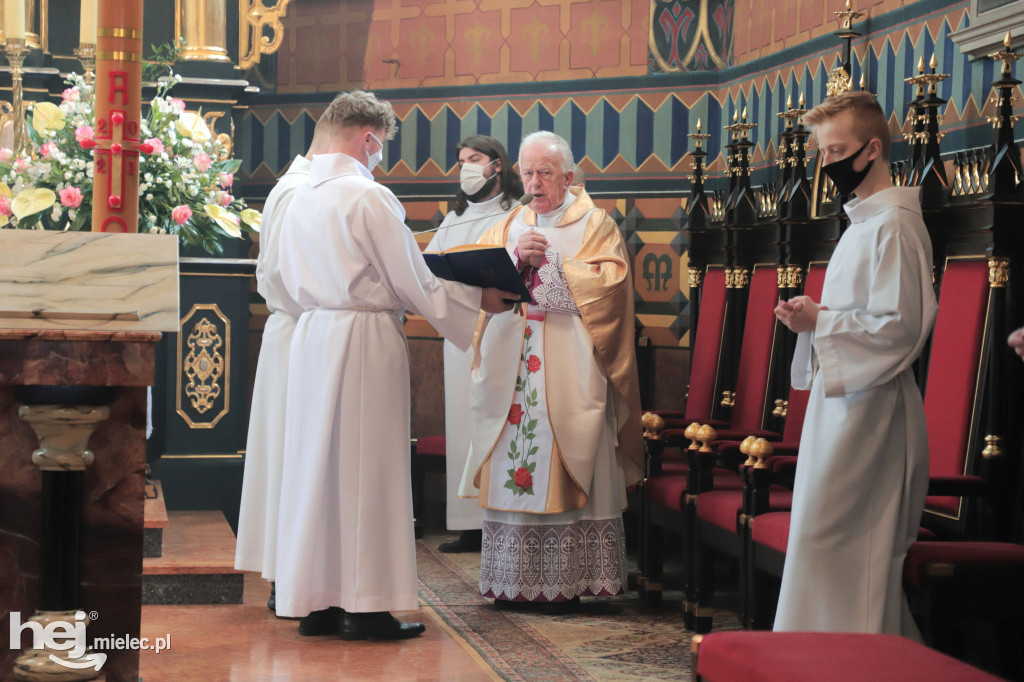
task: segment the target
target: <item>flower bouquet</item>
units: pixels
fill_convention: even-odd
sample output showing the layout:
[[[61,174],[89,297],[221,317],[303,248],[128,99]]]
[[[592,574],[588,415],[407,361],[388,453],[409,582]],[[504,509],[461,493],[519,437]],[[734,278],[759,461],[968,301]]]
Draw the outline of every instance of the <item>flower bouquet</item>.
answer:
[[[227,158],[226,147],[213,135],[199,113],[185,111],[185,102],[168,96],[170,89],[182,79],[173,73],[159,82],[156,95],[142,113],[139,153],[139,232],[169,233],[177,235],[183,245],[198,245],[210,253],[222,253],[221,240],[224,236],[240,238],[243,231],[258,232],[261,215],[230,193],[240,160]],[[94,123],[93,89],[80,74],[70,74],[59,106],[45,101],[35,102],[28,117],[29,149],[15,156],[8,148],[0,148],[0,226],[57,230],[80,230],[92,218]]]

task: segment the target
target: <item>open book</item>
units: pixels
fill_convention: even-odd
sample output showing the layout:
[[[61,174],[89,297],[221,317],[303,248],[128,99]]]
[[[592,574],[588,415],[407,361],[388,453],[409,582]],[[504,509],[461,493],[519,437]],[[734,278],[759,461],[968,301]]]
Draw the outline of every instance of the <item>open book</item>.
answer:
[[[526,285],[505,248],[498,246],[468,244],[455,247],[442,252],[424,252],[423,257],[431,271],[438,277],[480,287],[492,287],[520,295],[518,302],[533,303],[532,298]]]

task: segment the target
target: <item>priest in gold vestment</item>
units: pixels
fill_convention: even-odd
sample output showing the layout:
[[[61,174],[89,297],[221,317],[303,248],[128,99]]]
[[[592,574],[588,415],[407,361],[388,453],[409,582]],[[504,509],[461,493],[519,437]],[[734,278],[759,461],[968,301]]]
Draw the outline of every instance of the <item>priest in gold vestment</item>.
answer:
[[[470,392],[471,449],[460,490],[462,496],[476,496],[484,510],[480,590],[500,607],[512,602],[565,602],[568,609],[581,597],[621,594],[626,588],[625,546],[622,519],[626,486],[642,478],[642,444],[634,337],[633,292],[626,248],[615,222],[579,187],[571,187],[573,159],[567,142],[552,133],[541,132],[525,137],[520,150],[520,171],[525,190],[535,196],[529,206],[515,209],[486,233],[480,242],[504,246],[525,277],[536,304],[484,319],[475,340],[476,356]]]

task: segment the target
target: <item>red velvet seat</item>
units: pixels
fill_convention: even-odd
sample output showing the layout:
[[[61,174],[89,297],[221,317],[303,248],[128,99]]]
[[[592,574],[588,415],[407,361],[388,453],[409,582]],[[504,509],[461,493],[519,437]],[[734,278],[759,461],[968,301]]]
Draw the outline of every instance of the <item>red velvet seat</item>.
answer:
[[[904,580],[907,585],[922,587],[928,577],[935,576],[944,578],[973,573],[988,576],[996,572],[1012,575],[1019,579],[1024,577],[1024,546],[1006,542],[975,542],[934,541],[914,543],[908,551],[904,564]]]
[[[993,682],[999,678],[907,639],[893,635],[880,635],[845,633],[788,633],[734,631],[706,635],[694,647],[696,679],[708,682]]]
[[[687,475],[664,475],[649,479],[647,483],[647,493],[648,499],[651,503],[678,511],[682,511],[687,490]],[[714,472],[716,489],[736,491],[740,490],[743,484],[740,478],[736,473],[720,469]]]

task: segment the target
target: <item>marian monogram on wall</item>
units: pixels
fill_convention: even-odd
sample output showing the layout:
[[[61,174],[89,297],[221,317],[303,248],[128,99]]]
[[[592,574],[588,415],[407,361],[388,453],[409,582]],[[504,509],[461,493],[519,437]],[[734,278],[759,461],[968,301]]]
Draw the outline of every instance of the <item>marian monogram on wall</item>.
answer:
[[[733,10],[734,0],[650,0],[649,73],[718,70],[727,66],[731,60]]]
[[[213,428],[229,409],[230,322],[215,304],[196,304],[181,321],[178,343],[177,411],[191,428]]]

